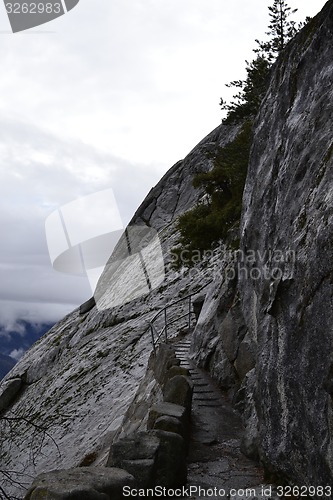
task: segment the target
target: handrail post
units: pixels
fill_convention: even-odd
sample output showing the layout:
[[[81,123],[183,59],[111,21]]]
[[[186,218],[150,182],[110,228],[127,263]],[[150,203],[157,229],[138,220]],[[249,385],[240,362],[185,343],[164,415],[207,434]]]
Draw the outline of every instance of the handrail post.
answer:
[[[152,337],[152,341],[154,354],[156,354],[156,350],[155,341],[154,334],[153,325],[151,322],[150,325],[151,333]]]
[[[165,342],[167,343],[168,338],[167,337],[167,309],[165,306],[164,313],[165,331]]]
[[[192,297],[197,294],[206,287],[214,281],[212,280],[207,283],[194,292],[185,297],[183,297],[166,306],[162,309],[157,312],[154,316],[149,323],[151,331],[152,340],[154,353],[156,353],[156,347],[160,341],[160,340],[163,335],[163,327],[160,333],[157,330],[154,325],[154,323],[159,316],[164,313],[164,328],[165,342],[167,343],[168,339],[167,308],[175,305],[188,299],[189,303],[188,313],[187,312],[178,318],[179,319],[185,318],[187,314],[188,314],[188,329],[190,333],[191,327],[191,314],[194,314],[191,310],[192,304],[193,304]],[[176,321],[177,320],[170,321],[170,325]],[[186,304],[184,308],[186,310]],[[154,338],[156,333],[156,339]]]

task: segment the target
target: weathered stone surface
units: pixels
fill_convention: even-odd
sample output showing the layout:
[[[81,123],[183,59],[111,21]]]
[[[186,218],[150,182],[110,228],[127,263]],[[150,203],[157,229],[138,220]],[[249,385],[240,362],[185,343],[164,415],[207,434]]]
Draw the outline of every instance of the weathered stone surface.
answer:
[[[79,313],[82,315],[87,313],[96,306],[96,302],[94,297],[91,297],[90,299],[82,304],[79,309]]]
[[[57,358],[60,352],[60,347],[56,346],[52,346],[50,349],[42,353],[41,357],[36,357],[28,368],[26,378],[27,384],[32,384],[43,378],[50,370],[53,365],[56,364]]]
[[[197,320],[198,320],[205,300],[205,295],[202,295],[198,297],[193,301],[193,309],[196,319]]]
[[[119,500],[123,498],[122,492],[124,486],[135,486],[135,480],[130,474],[123,470],[116,468],[96,468],[83,467],[76,469],[52,471],[47,473],[42,474],[36,478],[24,499],[27,500],[107,500],[111,498],[114,500]]]
[[[134,476],[137,482],[140,487],[151,487],[157,485],[172,488],[186,483],[186,445],[184,439],[178,434],[161,430],[152,430],[145,433],[138,433],[123,439],[113,444],[110,456],[108,461],[108,465],[124,468]]]
[[[237,356],[240,344],[246,332],[245,323],[241,308],[240,302],[236,299],[235,302],[229,310],[225,318],[221,323],[219,329],[220,336],[223,349],[229,361],[232,363],[234,362]]]
[[[186,408],[190,412],[193,390],[193,383],[190,378],[182,375],[178,375],[170,379],[166,383],[163,391],[164,395],[164,401],[176,404]]]
[[[162,486],[169,488],[177,488],[186,484],[187,475],[186,460],[186,445],[184,440],[179,434],[159,430],[155,432],[160,440],[160,446],[157,458],[156,467],[156,484]]]
[[[144,432],[134,433],[113,443],[107,466],[120,466],[124,460],[145,459],[152,459],[157,452],[159,445],[159,441],[153,433]]]
[[[137,459],[133,458],[132,460],[122,460],[121,464],[124,469],[132,475],[135,479],[138,487],[143,488],[148,488],[154,486],[155,482],[156,472],[156,457],[150,459]]]
[[[186,408],[182,406],[175,404],[167,402],[164,402],[153,405],[149,413],[148,421],[147,426],[148,429],[153,429],[156,421],[159,417],[164,416],[168,416],[173,417],[179,419],[182,423],[186,424],[188,413]]]
[[[257,460],[259,457],[259,442],[258,419],[255,403],[255,396],[254,392],[256,388],[256,371],[254,367],[245,376],[238,392],[235,398],[235,407],[243,412],[243,423],[245,430],[241,443],[241,451],[248,457]]]
[[[184,437],[185,432],[184,431],[184,426],[178,418],[172,417],[164,415],[160,417],[155,421],[154,428],[156,430],[161,430],[178,434]]]
[[[113,439],[116,441],[124,437],[132,435],[135,432],[141,432],[146,430],[149,411],[152,405],[157,403],[163,401],[163,395],[161,387],[155,377],[154,368],[155,360],[153,364],[151,360],[153,356],[151,356],[146,373],[139,386],[135,396],[128,408],[122,422]]]
[[[22,386],[22,378],[15,378],[4,381],[1,385],[0,390],[0,412],[8,408],[13,401],[14,401],[18,394]]]
[[[303,29],[281,55],[275,65],[269,89],[255,124],[254,139],[244,197],[241,244],[243,252],[255,251],[256,263],[245,262],[248,275],[242,274],[240,286],[244,317],[252,336],[258,343],[256,373],[255,407],[258,417],[258,433],[259,455],[266,467],[281,474],[295,484],[314,485],[333,484],[333,414],[332,399],[324,387],[331,369],[331,354],[333,350],[333,277],[332,272],[333,250],[333,171],[332,118],[333,112],[332,82],[333,3],[329,0],[321,13]]]
[[[243,380],[247,373],[255,367],[256,363],[256,359],[257,347],[256,343],[252,339],[250,333],[248,333],[240,344],[238,350],[236,359],[234,365],[236,369],[238,375],[241,380]]]
[[[149,361],[149,366],[154,372],[156,380],[162,385],[164,384],[167,372],[170,368],[175,366],[179,366],[179,361],[176,357],[175,350],[171,345],[161,343],[157,350],[156,355],[152,354]]]
[[[157,456],[160,445],[160,439],[152,432],[140,432],[121,439],[113,443],[111,449],[107,465],[110,467],[118,467],[126,470],[136,478],[139,487],[148,487],[154,485]]]
[[[182,375],[186,377],[187,377],[191,374],[190,373],[188,369],[181,366],[173,366],[167,371],[164,381],[165,379],[165,383],[170,379],[178,375]]]
[[[232,323],[232,328],[226,329],[227,333],[225,338],[223,325],[226,320],[228,324],[233,305],[236,300],[237,287],[237,281],[234,277],[233,279],[226,279],[222,284],[217,280],[211,285],[207,291],[206,299],[201,312],[199,319],[194,331],[191,349],[193,359],[197,362],[199,366],[209,371],[213,377],[217,379],[221,387],[228,389],[234,386],[238,379],[232,360],[236,354],[239,344],[244,333],[239,323]],[[227,348],[224,348],[223,341],[225,341]],[[236,335],[240,332],[240,338]],[[228,350],[229,358],[226,352]],[[230,334],[231,330],[234,335]],[[234,275],[233,271],[230,275]]]

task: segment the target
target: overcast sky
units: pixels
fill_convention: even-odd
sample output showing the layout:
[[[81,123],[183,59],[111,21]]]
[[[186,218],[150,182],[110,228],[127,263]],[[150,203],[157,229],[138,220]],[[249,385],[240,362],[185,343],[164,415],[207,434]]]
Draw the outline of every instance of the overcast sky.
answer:
[[[220,123],[222,115],[219,106],[219,97],[228,95],[224,84],[244,76],[244,59],[251,59],[255,38],[263,39],[268,22],[268,0],[144,0],[83,0],[68,14],[38,28],[23,33],[11,34],[4,6],[0,5],[0,219],[1,229],[0,264],[0,324],[10,327],[20,318],[36,321],[55,321],[92,295],[88,282],[83,278],[75,278],[53,271],[48,255],[44,225],[46,217],[59,207],[78,198],[106,188],[113,188],[122,218],[125,224],[149,190],[174,163],[185,156],[199,141]],[[308,15],[313,16],[325,5],[323,0],[291,0],[290,6],[300,8],[295,19],[302,20]]]

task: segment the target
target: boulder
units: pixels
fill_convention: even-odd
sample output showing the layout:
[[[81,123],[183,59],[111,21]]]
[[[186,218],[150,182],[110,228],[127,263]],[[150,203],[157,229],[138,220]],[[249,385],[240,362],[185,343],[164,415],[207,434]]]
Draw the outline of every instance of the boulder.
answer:
[[[177,487],[186,484],[186,445],[184,440],[179,434],[162,430],[150,430],[152,431],[138,433],[124,438],[113,444],[110,456],[108,462],[108,466],[116,466],[124,468],[135,478],[139,487],[143,488],[152,487],[156,485],[163,486],[170,488]]]
[[[157,452],[159,444],[159,440],[153,433],[145,432],[141,432],[137,433],[134,433],[113,443],[107,466],[113,466],[121,464],[123,460],[142,459],[152,459]]]
[[[154,425],[154,429],[159,430],[163,430],[168,432],[172,432],[180,435],[184,438],[184,427],[180,420],[174,417],[166,416],[161,416],[156,420]]]
[[[80,306],[79,310],[79,314],[82,315],[87,313],[96,306],[96,302],[94,297],[91,297],[91,298]]]
[[[187,421],[187,411],[185,407],[172,403],[167,402],[157,403],[157,404],[153,405],[149,413],[147,425],[147,429],[153,429],[157,419],[162,416],[166,416],[173,417],[177,419],[185,425]]]
[[[119,500],[123,498],[122,492],[124,486],[135,486],[135,480],[130,474],[123,470],[116,468],[108,468],[100,467],[96,468],[83,467],[75,469],[53,471],[42,474],[36,478],[26,495],[24,500],[110,500]]]
[[[0,412],[7,409],[15,399],[19,392],[22,386],[22,382],[21,378],[15,378],[13,379],[9,379],[2,383],[0,391]]]
[[[175,366],[179,366],[180,362],[176,357],[175,353],[175,349],[169,345],[165,344],[160,344],[156,352],[156,354],[152,354],[149,360],[149,366],[154,372],[156,380],[162,385],[164,384],[165,380],[166,374],[170,368]]]
[[[188,369],[180,366],[174,366],[176,365],[172,366],[167,370],[165,378],[165,382],[166,384],[168,380],[176,376],[177,375],[182,375],[186,377],[190,377],[190,373]]]
[[[159,430],[154,432],[160,440],[160,445],[156,463],[156,485],[168,488],[178,488],[184,486],[187,480],[186,453],[186,445],[184,440],[180,435],[170,432]]]
[[[125,469],[136,478],[137,482],[140,487],[150,487],[154,484],[155,476],[155,467],[156,457],[160,444],[160,440],[151,432],[138,432],[113,443],[108,460],[107,466],[119,467]]]
[[[186,408],[189,413],[191,409],[192,398],[193,392],[193,383],[191,379],[182,375],[178,375],[170,379],[166,383],[163,391],[164,395],[164,401],[167,402],[176,404]]]

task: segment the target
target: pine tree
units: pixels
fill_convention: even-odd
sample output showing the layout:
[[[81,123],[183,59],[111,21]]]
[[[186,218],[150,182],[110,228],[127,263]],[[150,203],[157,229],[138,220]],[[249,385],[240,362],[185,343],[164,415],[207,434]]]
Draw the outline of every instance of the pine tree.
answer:
[[[297,27],[295,22],[289,18],[296,13],[298,9],[291,9],[285,0],[274,0],[272,5],[268,7],[269,11],[270,21],[266,34],[270,37],[267,41],[263,41],[255,40],[258,46],[254,51],[257,55],[255,59],[251,62],[246,61],[246,68],[247,76],[245,80],[235,80],[225,86],[239,89],[238,93],[233,96],[233,100],[229,103],[221,98],[220,103],[221,109],[228,112],[227,117],[222,121],[229,123],[250,116],[255,116],[259,108],[261,102],[266,92],[269,79],[270,69],[273,62],[289,41],[305,23],[301,23]]]
[[[227,122],[238,120],[250,116],[255,116],[258,110],[267,88],[270,67],[270,63],[268,59],[261,55],[259,55],[251,62],[246,61],[247,66],[246,68],[247,76],[245,80],[239,80],[233,81],[226,85],[228,88],[233,87],[241,89],[237,94],[233,96],[233,101],[229,104],[221,98],[220,105],[222,109],[228,112]]]
[[[289,19],[292,15],[296,13],[298,9],[291,9],[285,0],[274,0],[273,5],[268,7],[269,11],[270,21],[266,34],[271,38],[265,42],[256,41],[259,47],[254,52],[265,55],[270,62],[274,60],[278,54],[282,51],[290,39],[294,37],[298,30],[298,28],[295,21]]]

